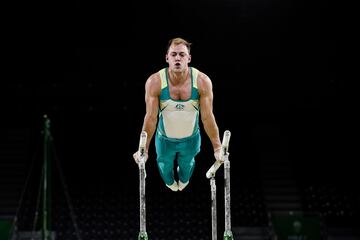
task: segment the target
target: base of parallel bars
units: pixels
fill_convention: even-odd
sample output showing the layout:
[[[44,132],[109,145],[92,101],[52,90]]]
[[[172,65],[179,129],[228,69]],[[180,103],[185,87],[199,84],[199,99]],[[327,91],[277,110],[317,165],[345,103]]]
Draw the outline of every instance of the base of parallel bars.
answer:
[[[138,238],[138,240],[148,240],[148,236],[146,232],[140,232]]]
[[[222,239],[227,240],[233,240],[233,238],[234,240],[233,235],[231,231],[228,231],[224,232],[224,238]]]

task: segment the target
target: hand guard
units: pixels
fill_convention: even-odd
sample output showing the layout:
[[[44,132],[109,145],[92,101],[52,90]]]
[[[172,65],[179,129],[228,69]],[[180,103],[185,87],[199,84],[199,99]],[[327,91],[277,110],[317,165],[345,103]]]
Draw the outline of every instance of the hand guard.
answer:
[[[134,153],[133,156],[134,159],[137,164],[139,163],[141,155],[141,153],[142,152],[138,151]],[[148,158],[148,154],[146,151],[145,153],[145,162],[146,162]]]

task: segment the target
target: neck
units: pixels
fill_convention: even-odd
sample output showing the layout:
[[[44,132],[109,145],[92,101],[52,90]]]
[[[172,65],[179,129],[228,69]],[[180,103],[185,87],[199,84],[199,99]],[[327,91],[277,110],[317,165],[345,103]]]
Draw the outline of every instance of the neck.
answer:
[[[189,68],[186,68],[184,71],[180,72],[175,72],[169,69],[169,79],[174,85],[179,84],[186,82],[187,79],[189,74]]]

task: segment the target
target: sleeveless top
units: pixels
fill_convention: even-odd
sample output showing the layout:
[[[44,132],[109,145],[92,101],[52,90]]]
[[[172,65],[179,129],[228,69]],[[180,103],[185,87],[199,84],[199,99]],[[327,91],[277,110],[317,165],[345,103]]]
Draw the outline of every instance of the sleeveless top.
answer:
[[[197,78],[199,71],[192,67],[189,68],[191,81],[191,94],[188,100],[175,100],[171,98],[170,94],[168,80],[169,82],[168,68],[161,69],[159,72],[161,80],[161,89],[159,105],[159,119],[157,129],[158,134],[166,138],[173,139],[183,139],[191,137],[199,132],[199,94],[197,86]]]

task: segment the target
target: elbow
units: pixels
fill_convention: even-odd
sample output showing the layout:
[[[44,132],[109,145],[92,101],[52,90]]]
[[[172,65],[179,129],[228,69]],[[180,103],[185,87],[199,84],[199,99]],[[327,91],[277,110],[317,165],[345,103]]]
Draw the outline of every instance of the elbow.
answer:
[[[201,119],[202,123],[205,124],[206,124],[206,123],[208,119],[208,117],[202,116]]]

